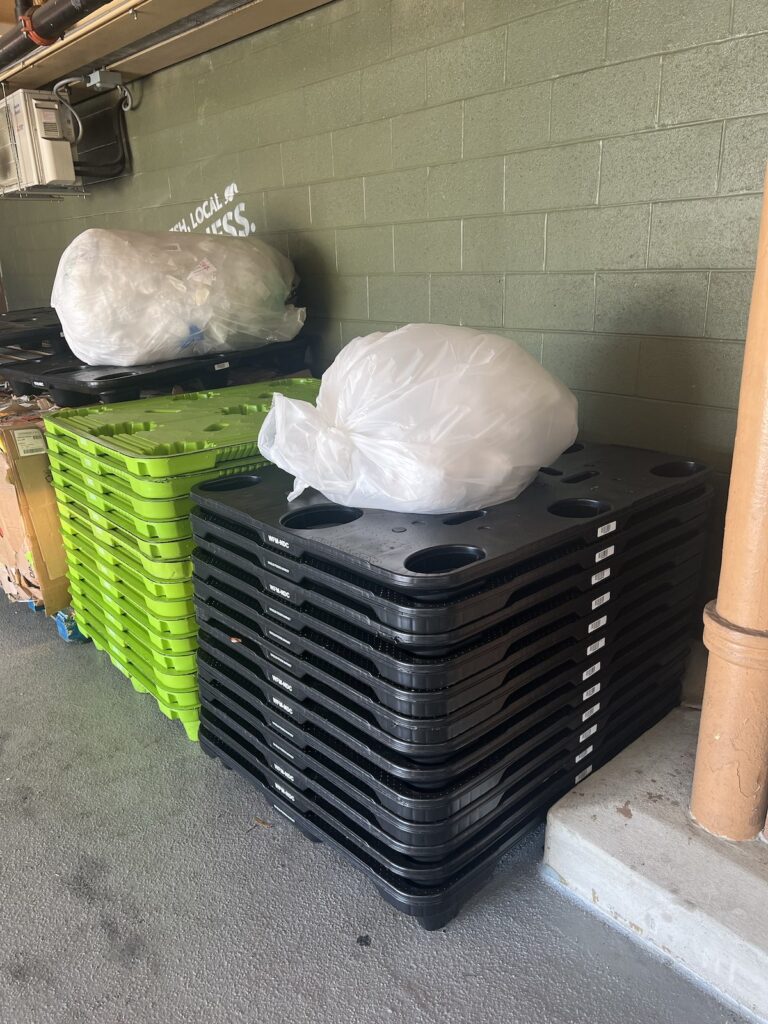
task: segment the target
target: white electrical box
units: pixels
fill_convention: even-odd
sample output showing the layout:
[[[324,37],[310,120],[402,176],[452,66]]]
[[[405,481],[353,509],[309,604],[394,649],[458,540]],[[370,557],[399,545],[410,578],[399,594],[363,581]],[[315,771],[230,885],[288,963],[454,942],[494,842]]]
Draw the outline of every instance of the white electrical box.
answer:
[[[44,192],[78,186],[79,181],[74,168],[73,148],[74,130],[70,113],[51,92],[20,90],[0,100],[0,195],[22,194],[28,191]]]

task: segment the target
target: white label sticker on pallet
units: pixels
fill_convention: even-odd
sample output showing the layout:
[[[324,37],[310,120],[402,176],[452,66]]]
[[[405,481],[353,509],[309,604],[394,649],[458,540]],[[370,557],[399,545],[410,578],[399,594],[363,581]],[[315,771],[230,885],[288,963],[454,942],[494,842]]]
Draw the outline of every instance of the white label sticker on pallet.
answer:
[[[594,574],[591,578],[591,584],[595,585],[610,577],[611,575],[611,568],[606,568]]]
[[[592,601],[591,608],[593,611],[605,604],[610,600],[611,596],[610,590]]]
[[[588,756],[592,753],[594,748],[590,745],[578,754],[576,755],[575,759],[575,763],[581,762],[584,758]]]
[[[229,362],[221,362],[223,363],[214,364],[214,371],[221,371],[229,368],[230,364]]]
[[[292,716],[294,715],[294,709],[289,705],[276,696],[271,696],[271,700],[273,704],[282,710],[286,713]]]
[[[604,637],[599,640],[588,646],[586,653],[587,657],[589,657],[604,647],[606,643],[606,638]]]
[[[590,775],[593,769],[591,765],[584,769],[575,777],[574,784],[577,785],[587,777]]]
[[[271,671],[270,676],[271,681],[280,686],[291,693],[294,687],[289,683],[276,674]]]
[[[289,568],[280,565],[276,563],[271,560],[267,560],[267,566],[282,572],[289,574],[290,572]],[[609,573],[610,573],[610,570],[605,570]],[[594,577],[593,580],[594,583]]]
[[[617,527],[617,522],[613,521],[608,523],[607,523],[597,529],[597,538],[600,538],[609,534],[615,531]]]
[[[596,631],[606,624],[607,620],[607,615],[604,615],[591,622],[588,626],[588,635]]]
[[[274,788],[284,796],[293,802],[295,802],[296,798],[292,793],[279,782],[275,781],[273,784]]]
[[[613,555],[615,549],[615,545],[610,545],[595,554],[595,562],[598,563]]]
[[[600,670],[601,666],[601,662],[597,662],[589,668],[583,672],[582,676],[582,680],[585,681],[594,675]]]
[[[273,762],[273,769],[286,778],[291,782],[295,781],[294,775],[281,766],[276,762]]]
[[[284,666],[289,669],[293,669],[293,664],[287,660],[283,658],[272,652],[268,652],[270,659],[276,661]]]
[[[277,609],[272,606],[267,606],[267,611],[272,614],[290,623],[292,620],[292,616],[284,613]]]
[[[582,722],[586,721],[600,710],[601,705],[599,701],[589,709],[582,714]]]
[[[598,728],[596,723],[581,734],[579,738],[579,742],[581,743],[595,734]]]
[[[13,432],[19,456],[24,457],[42,454],[45,454],[47,450],[44,435],[40,430],[33,428],[28,429],[18,429]]]
[[[601,688],[601,684],[597,683],[585,691],[584,691],[582,699],[584,701],[588,700],[599,692]]]

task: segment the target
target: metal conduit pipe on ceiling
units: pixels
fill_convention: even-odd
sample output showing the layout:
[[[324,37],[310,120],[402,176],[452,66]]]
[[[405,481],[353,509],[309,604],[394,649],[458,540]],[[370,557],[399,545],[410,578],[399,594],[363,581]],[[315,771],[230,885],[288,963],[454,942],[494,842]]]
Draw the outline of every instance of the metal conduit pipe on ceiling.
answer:
[[[28,7],[26,13],[30,17],[32,28],[37,36],[46,40],[55,40],[84,17],[107,4],[111,0],[49,0],[40,6]],[[0,70],[3,70],[27,54],[36,49],[38,45],[23,32],[20,24],[0,38]]]

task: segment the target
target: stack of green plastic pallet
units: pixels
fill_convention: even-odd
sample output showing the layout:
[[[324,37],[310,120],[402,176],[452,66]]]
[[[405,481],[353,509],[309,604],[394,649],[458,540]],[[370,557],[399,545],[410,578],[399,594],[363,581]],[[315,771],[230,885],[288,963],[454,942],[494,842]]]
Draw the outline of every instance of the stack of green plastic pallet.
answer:
[[[220,476],[253,471],[266,464],[257,448],[257,436],[276,392],[313,402],[316,398],[319,380],[288,379],[212,391],[56,412],[46,419],[48,446],[69,567],[72,602],[80,630],[94,642],[131,681],[136,690],[152,694],[166,717],[181,721],[190,739],[197,739],[199,700],[196,675],[196,624],[194,614],[191,555],[193,546],[189,517],[191,487],[200,482]]]

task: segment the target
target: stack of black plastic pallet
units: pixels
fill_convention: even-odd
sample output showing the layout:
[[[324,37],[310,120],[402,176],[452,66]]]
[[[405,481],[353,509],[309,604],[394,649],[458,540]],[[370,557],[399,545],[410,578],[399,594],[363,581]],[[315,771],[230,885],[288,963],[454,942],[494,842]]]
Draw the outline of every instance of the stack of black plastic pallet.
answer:
[[[331,844],[368,875],[386,899],[430,929],[442,926],[489,876],[500,856],[541,821],[550,805],[678,704],[689,637],[695,627],[710,487],[703,466],[647,451],[577,443],[516,500],[481,512],[442,516],[409,515],[338,507],[311,490],[288,504],[289,477],[277,470],[202,484],[194,493],[195,589],[200,635],[201,744],[205,750],[256,783],[275,807],[311,839]]]

